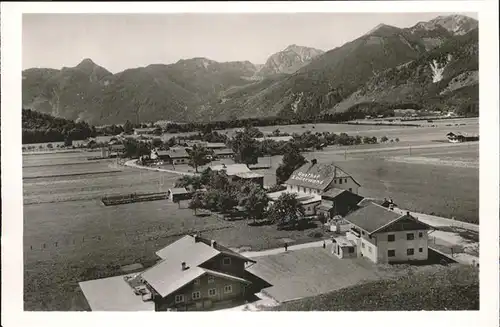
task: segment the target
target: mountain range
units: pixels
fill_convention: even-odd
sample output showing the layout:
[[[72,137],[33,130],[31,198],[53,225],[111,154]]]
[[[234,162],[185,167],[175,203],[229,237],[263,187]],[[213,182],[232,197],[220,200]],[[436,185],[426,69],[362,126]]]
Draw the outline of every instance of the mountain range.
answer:
[[[455,15],[437,17],[429,22],[421,22],[410,28],[402,28],[381,24],[360,37],[339,47],[326,51],[293,44],[270,56],[263,66],[248,61],[218,62],[205,58],[182,59],[173,64],[154,64],[144,67],[130,69],[114,74],[87,58],[76,66],[59,69],[32,68],[22,71],[23,107],[73,120],[84,120],[94,124],[103,124],[165,120],[176,121],[206,121],[268,116],[305,117],[357,108],[390,107],[454,110],[478,104],[478,21],[470,17]]]

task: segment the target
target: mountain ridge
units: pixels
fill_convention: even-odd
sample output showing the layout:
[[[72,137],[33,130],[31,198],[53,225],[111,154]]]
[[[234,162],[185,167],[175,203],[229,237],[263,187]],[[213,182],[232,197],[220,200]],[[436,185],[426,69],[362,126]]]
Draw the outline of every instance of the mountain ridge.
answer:
[[[172,64],[151,64],[145,67],[132,68],[113,74],[87,57],[74,67],[64,67],[60,69],[31,68],[23,71],[23,106],[56,116],[77,121],[84,120],[94,124],[122,123],[127,120],[136,122],[166,119],[180,121],[233,119],[272,116],[292,116],[307,117],[329,112],[348,110],[351,106],[358,106],[366,100],[383,103],[403,100],[424,101],[416,92],[402,85],[410,83],[417,90],[433,97],[453,98],[454,103],[475,103],[475,89],[477,85],[477,39],[467,35],[472,31],[477,31],[477,20],[464,16],[437,16],[428,22],[420,22],[409,28],[399,28],[382,23],[360,37],[328,51],[291,44],[281,51],[271,55],[264,65],[254,64],[247,60],[220,62],[204,57],[182,59]],[[442,68],[429,54],[447,47],[455,48],[444,52],[455,54]],[[396,96],[392,89],[404,90],[408,96]],[[444,82],[432,83],[438,74],[444,74]],[[412,73],[405,69],[393,70],[408,65],[418,70]],[[385,84],[391,89],[381,92]],[[463,51],[457,51],[462,45],[467,44]],[[388,80],[389,76],[397,76],[395,80]],[[462,63],[467,70],[458,69]]]

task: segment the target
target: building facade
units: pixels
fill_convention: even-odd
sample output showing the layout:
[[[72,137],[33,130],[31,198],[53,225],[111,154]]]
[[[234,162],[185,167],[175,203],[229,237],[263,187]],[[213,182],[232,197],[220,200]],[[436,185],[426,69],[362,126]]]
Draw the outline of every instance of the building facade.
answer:
[[[213,240],[204,239],[196,235],[187,235],[156,253],[162,260],[154,266],[140,274],[144,284],[152,295],[156,311],[197,311],[210,310],[241,302],[249,295],[248,290],[252,282],[246,279],[247,274],[246,266],[256,262],[223,246],[219,245]]]
[[[386,263],[416,261],[428,260],[428,233],[432,227],[420,221],[409,214],[404,215],[400,215],[391,210],[374,203],[372,203],[348,215],[345,220],[351,224],[351,230],[346,233],[346,238],[356,245],[356,252],[358,256],[367,258],[375,263]]]

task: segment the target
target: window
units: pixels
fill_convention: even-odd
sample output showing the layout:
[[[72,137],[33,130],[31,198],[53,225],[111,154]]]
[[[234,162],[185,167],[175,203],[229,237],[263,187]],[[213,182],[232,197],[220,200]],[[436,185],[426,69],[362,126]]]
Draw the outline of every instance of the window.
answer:
[[[192,295],[192,299],[195,300],[200,299],[201,295],[199,291],[195,291],[197,292],[193,292]]]
[[[184,302],[184,295],[180,294],[181,295],[176,295],[175,298],[175,303],[180,303]]]
[[[337,184],[337,180],[334,180],[334,184]]]
[[[354,253],[354,248],[353,247],[349,247],[348,250],[349,253]]]
[[[340,179],[339,182],[339,184],[342,184],[342,179]]]
[[[344,182],[347,183],[347,179],[345,179]]]
[[[407,233],[407,240],[414,240],[414,234],[412,233]]]
[[[224,293],[232,293],[232,285],[227,285],[225,286],[224,287]]]
[[[422,238],[423,237],[423,233],[421,232],[419,232],[419,238]]]
[[[389,234],[388,237],[388,242],[394,242],[395,240],[395,235],[393,234]]]
[[[195,279],[194,284],[195,285],[197,286],[200,285],[200,279]]]
[[[365,232],[363,231],[361,231],[362,235],[365,235]]]
[[[414,250],[412,247],[411,249],[407,249],[407,255],[410,256],[414,255]]]
[[[209,289],[208,293],[210,297],[216,296],[216,290],[215,288],[213,289]]]
[[[394,257],[395,255],[395,250],[388,250],[388,257]]]
[[[230,265],[231,263],[231,258],[227,257],[226,256],[223,260],[223,265]]]
[[[372,247],[369,246],[368,249],[369,252],[372,253]]]
[[[419,252],[422,253],[423,252],[423,248],[419,248]]]
[[[352,192],[352,188],[349,188],[349,191]]]
[[[214,283],[215,279],[214,280],[214,276],[208,276],[208,283]]]
[[[365,243],[361,243],[363,249],[364,247],[365,249]]]

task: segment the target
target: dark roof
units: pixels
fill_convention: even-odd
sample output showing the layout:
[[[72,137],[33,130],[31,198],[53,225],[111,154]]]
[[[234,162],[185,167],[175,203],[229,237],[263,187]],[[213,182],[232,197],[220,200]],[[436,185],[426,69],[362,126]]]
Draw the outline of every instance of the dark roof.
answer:
[[[327,164],[319,163],[307,163],[302,166],[293,172],[291,176],[286,183],[290,185],[296,185],[311,188],[325,190],[330,185],[334,178],[343,177],[352,177],[339,167],[332,163]],[[354,182],[359,185],[354,179],[353,177]]]
[[[234,154],[234,151],[231,149],[215,149],[214,152],[215,155],[230,154]]]
[[[157,155],[160,156],[167,156],[171,158],[188,158],[189,156],[189,155],[185,149],[175,149],[177,150],[161,151],[157,151]]]
[[[325,197],[334,198],[343,193],[348,191],[343,189],[337,188],[331,188],[321,194],[321,195]]]
[[[397,220],[403,216],[374,203],[371,203],[353,212],[344,218],[348,221],[348,222],[370,233],[374,232],[380,228],[385,226]]]

